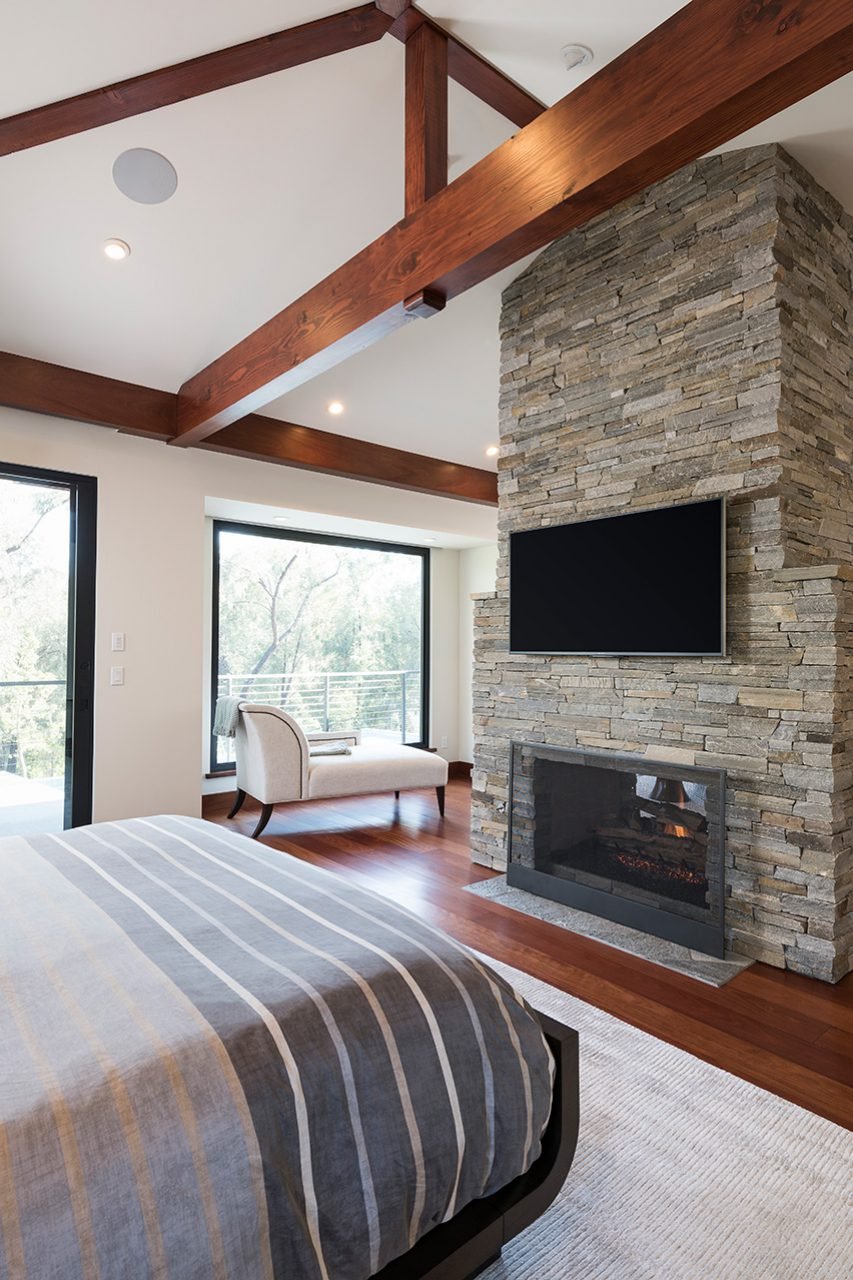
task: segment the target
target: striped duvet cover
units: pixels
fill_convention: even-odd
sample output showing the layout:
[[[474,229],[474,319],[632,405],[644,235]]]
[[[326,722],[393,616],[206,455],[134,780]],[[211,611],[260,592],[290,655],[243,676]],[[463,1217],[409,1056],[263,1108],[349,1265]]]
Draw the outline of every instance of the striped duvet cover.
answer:
[[[438,1223],[522,1173],[535,1160],[551,1103],[552,1061],[537,1024],[503,981],[450,939],[386,900],[321,870],[198,820],[171,816],[106,823],[56,835],[0,839],[0,1279],[5,1280],[322,1280],[365,1280]]]

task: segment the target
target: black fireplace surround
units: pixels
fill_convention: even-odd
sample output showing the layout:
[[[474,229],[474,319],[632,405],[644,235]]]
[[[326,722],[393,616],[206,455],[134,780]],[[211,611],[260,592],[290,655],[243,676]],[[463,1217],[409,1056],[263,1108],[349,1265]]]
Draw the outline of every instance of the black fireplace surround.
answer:
[[[508,884],[717,957],[724,956],[724,895],[725,771],[659,763],[645,757],[568,749],[514,741],[510,753]]]

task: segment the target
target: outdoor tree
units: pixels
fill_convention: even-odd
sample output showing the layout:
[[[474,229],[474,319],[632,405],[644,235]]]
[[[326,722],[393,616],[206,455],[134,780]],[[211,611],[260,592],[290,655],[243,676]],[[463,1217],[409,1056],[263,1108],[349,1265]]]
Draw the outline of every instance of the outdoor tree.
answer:
[[[67,658],[69,498],[65,490],[38,487],[0,479],[0,769],[33,778],[61,777],[64,769]],[[44,685],[35,681],[58,681]]]
[[[421,649],[421,558],[386,551],[221,531],[220,538],[219,676],[221,690],[286,707],[310,729],[368,727],[402,733],[403,702],[414,718],[419,702]]]

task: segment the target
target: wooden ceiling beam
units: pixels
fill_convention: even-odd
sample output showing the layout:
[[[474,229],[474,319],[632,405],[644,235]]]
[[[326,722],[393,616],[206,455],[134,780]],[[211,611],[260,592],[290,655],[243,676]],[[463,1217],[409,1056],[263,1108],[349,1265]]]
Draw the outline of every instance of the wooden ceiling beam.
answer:
[[[520,128],[524,127],[546,110],[544,104],[455,36],[451,34],[416,7],[406,7],[390,29],[390,34],[407,44],[418,30],[426,27],[445,36],[447,40],[448,76]]]
[[[408,216],[448,184],[448,41],[445,34],[429,24],[422,24],[406,43],[405,116],[405,211]]]
[[[198,447],[215,451],[386,486],[487,505],[497,505],[497,477],[496,473],[347,437],[258,415],[250,415],[201,443]]]
[[[0,156],[24,150],[232,85],[263,76],[377,40],[388,31],[405,43],[422,24],[447,37],[449,76],[521,128],[546,109],[543,104],[457,38],[450,35],[407,0],[376,0],[343,12],[191,59],[0,119]]]
[[[230,86],[281,71],[379,40],[389,29],[394,19],[371,2],[339,13],[159,69],[0,120],[0,157]]]
[[[781,2],[744,4],[742,0],[692,0],[668,20],[338,269],[187,382],[179,393],[177,444],[194,443],[253,412],[405,322],[405,300],[428,288],[451,298],[853,69],[853,4],[848,0],[801,0],[787,17]]]
[[[374,0],[376,8],[384,14],[395,20],[401,17],[405,12],[411,8],[412,0]]]
[[[542,102],[456,37],[450,37],[448,43],[448,71],[450,78],[521,129],[540,116],[547,108]]]
[[[382,485],[488,505],[497,504],[497,480],[496,473],[253,414],[200,446],[209,450]],[[159,441],[168,441],[174,433],[177,398],[174,394],[10,353],[0,352],[0,406],[111,428]]]
[[[0,405],[81,422],[116,428],[124,432],[166,441],[175,433],[176,397],[171,393],[10,353],[0,352]]]

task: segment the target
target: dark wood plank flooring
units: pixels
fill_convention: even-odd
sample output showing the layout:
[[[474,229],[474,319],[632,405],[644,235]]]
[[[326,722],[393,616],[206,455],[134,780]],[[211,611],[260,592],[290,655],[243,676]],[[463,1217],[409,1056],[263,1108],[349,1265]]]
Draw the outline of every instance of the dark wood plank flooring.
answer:
[[[404,792],[397,806],[391,794],[284,806],[275,810],[262,842],[356,880],[414,910],[467,945],[534,976],[703,1059],[853,1130],[853,975],[834,986],[757,964],[719,990],[463,891],[463,886],[494,874],[471,863],[468,843],[470,792],[467,782],[455,781],[448,785],[446,819],[440,820],[433,792]],[[232,794],[205,797],[205,817],[250,835],[257,817],[257,807],[249,801],[233,823],[226,820]]]

